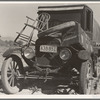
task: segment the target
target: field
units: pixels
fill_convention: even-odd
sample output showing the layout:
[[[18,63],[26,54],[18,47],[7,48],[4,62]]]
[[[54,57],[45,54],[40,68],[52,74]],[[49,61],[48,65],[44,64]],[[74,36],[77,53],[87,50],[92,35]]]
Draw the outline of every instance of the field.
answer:
[[[51,91],[55,89],[55,86],[54,88],[51,82],[51,84],[49,83],[50,84],[45,84],[43,83],[42,86],[42,87],[46,87],[45,88],[43,91],[40,87],[39,89],[40,86],[41,88],[41,84],[39,84],[43,82],[39,82],[38,83],[33,81],[34,80],[25,80],[24,83],[22,91],[21,91],[15,95],[26,95],[24,94],[31,95],[42,95],[53,94],[54,92],[55,91]],[[3,52],[7,50],[8,48],[9,47],[1,46],[0,49],[0,70],[1,72],[1,68],[4,58],[2,56]],[[2,88],[1,80],[1,76],[0,79],[0,95],[8,95],[6,94],[5,93]],[[100,90],[99,92],[100,88],[100,86],[99,88],[100,84],[99,86],[100,82],[98,82],[98,87],[95,91],[94,89],[92,93],[95,94],[100,94]],[[64,90],[63,89],[60,89],[59,91],[60,95],[61,93],[62,95]],[[75,91],[73,90],[69,93],[74,94],[75,94]],[[38,87],[39,85],[38,89],[37,86],[34,84],[38,84]],[[65,95],[67,92],[64,93]],[[94,82],[95,84],[95,79]]]

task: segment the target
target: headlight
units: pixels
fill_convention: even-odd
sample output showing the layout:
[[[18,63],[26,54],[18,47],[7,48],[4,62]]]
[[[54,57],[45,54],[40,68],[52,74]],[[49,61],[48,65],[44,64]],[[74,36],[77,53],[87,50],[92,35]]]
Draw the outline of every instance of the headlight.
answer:
[[[62,60],[66,60],[70,59],[72,54],[71,52],[68,48],[64,48],[66,49],[61,50],[59,54],[59,55]]]
[[[23,53],[26,58],[28,59],[32,59],[35,55],[35,50],[30,47],[29,47],[25,49]]]

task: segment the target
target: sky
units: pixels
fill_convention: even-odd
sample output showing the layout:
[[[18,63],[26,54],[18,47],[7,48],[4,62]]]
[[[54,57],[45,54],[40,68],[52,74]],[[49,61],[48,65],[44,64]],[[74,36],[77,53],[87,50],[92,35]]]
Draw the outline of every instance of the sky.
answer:
[[[28,3],[14,3],[14,2],[12,3],[8,2],[10,3],[5,2],[7,3],[1,3],[0,1],[0,34],[2,37],[6,37],[15,38],[16,36],[16,32],[21,32],[19,31],[23,28],[25,21],[26,23],[26,16],[28,16],[34,19],[37,17],[38,6],[42,6],[46,5],[44,6],[60,5],[79,4],[85,4],[90,7],[93,11],[94,17],[100,25],[100,3],[90,3],[88,2],[85,3],[81,2],[83,3],[74,2],[76,3],[72,2],[73,3],[63,2],[62,3],[60,2],[55,3],[53,2],[45,3],[41,2],[35,3],[34,2],[30,3],[26,2]]]

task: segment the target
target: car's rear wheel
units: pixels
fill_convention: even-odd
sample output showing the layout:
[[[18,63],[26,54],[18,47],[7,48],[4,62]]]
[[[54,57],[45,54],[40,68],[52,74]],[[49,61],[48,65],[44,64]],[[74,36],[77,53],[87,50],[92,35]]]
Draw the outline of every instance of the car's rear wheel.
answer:
[[[86,62],[82,63],[81,69],[80,72],[80,93],[83,94],[92,94],[93,84],[93,80],[92,79],[93,75],[93,71],[92,60],[87,60]]]
[[[13,94],[18,92],[20,89],[20,80],[18,78],[19,74],[20,75],[22,68],[22,64],[20,59],[13,57],[9,57],[11,58],[6,59],[3,64],[1,71],[1,79],[4,91],[9,94]]]

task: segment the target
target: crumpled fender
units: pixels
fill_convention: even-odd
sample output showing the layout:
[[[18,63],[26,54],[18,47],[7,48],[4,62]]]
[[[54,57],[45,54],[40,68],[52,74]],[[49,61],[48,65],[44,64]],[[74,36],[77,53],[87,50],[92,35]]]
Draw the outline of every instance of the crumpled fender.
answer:
[[[21,47],[12,47],[10,48],[3,53],[3,57],[7,57],[6,58],[12,55],[15,55],[19,57],[19,58],[23,58],[21,56]]]
[[[26,66],[27,65],[24,60],[21,54],[21,47],[12,47],[10,48],[4,52],[3,57],[8,58],[12,56],[15,56],[17,60],[18,57],[21,61],[23,66],[25,65]]]

